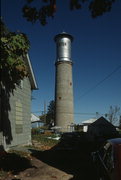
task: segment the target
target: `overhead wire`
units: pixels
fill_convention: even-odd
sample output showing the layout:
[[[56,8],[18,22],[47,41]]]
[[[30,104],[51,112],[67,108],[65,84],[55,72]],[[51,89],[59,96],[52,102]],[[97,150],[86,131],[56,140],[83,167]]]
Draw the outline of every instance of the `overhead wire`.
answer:
[[[92,91],[96,88],[106,80],[109,78],[121,68],[121,65],[116,68],[109,74],[95,85],[91,88],[88,90],[77,99],[79,99],[84,96],[91,92]],[[76,112],[72,114],[79,115],[94,115],[97,113],[82,113]],[[44,113],[44,111],[43,111],[36,111],[31,113],[41,113],[39,112]],[[70,114],[68,112],[60,112],[63,113],[67,113]]]
[[[95,115],[97,113],[83,113],[77,112],[73,113],[65,112],[60,112],[63,113],[71,114],[82,115]],[[36,111],[31,113],[40,113],[40,112],[44,113],[44,111]],[[44,115],[44,114],[43,113],[43,115]]]
[[[96,88],[106,80],[109,78],[121,68],[121,65],[116,68],[109,74],[103,79],[100,81],[95,85],[88,90],[77,99],[79,99],[83,97],[92,91]]]

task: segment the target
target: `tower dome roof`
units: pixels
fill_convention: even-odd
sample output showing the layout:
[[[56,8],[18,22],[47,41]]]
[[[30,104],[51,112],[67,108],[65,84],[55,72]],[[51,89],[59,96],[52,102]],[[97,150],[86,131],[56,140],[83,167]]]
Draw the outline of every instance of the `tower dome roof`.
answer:
[[[56,42],[58,38],[61,38],[66,37],[70,39],[72,42],[73,40],[73,36],[65,32],[61,32],[63,33],[57,34],[54,38],[54,39]]]

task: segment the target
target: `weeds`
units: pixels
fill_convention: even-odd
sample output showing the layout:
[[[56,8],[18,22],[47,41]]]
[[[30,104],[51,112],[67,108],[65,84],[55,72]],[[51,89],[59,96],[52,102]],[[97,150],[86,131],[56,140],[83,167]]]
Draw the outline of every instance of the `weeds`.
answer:
[[[45,145],[49,146],[53,146],[57,144],[58,144],[59,140],[49,139],[49,137],[54,138],[57,136],[54,134],[48,135],[44,134],[40,134],[38,135],[32,135],[32,139],[37,141],[43,145],[47,146]]]

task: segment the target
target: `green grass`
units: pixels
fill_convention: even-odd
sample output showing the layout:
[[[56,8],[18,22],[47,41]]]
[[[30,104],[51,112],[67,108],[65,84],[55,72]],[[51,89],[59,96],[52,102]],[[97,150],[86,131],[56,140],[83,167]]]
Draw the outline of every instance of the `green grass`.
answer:
[[[121,136],[121,130],[120,128],[119,133]]]
[[[43,134],[39,134],[37,135],[32,135],[32,140],[35,140],[39,142],[43,145],[48,146],[53,146],[57,144],[58,144],[59,140],[49,139],[48,138],[48,137],[52,137],[53,138],[57,136],[55,134],[49,135]]]
[[[2,180],[3,177],[7,177],[7,172],[6,172],[1,169],[0,170],[0,180]]]

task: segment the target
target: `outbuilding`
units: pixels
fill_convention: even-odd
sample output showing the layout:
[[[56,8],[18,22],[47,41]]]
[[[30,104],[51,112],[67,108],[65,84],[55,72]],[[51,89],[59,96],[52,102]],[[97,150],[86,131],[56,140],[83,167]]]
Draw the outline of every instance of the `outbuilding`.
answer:
[[[23,59],[27,67],[28,71],[28,76],[21,80],[20,85],[16,85],[16,88],[11,92],[9,97],[6,98],[6,94],[4,92],[6,91],[2,91],[1,94],[1,99],[0,97],[2,116],[0,122],[0,146],[4,148],[4,149],[8,149],[12,147],[13,146],[24,144],[30,144],[31,142],[31,96],[32,90],[36,90],[37,89],[37,85],[33,71],[30,60],[28,55],[27,55],[23,57]],[[6,87],[1,88],[4,89],[2,88],[6,89]],[[5,100],[8,98],[9,98],[7,101]]]

